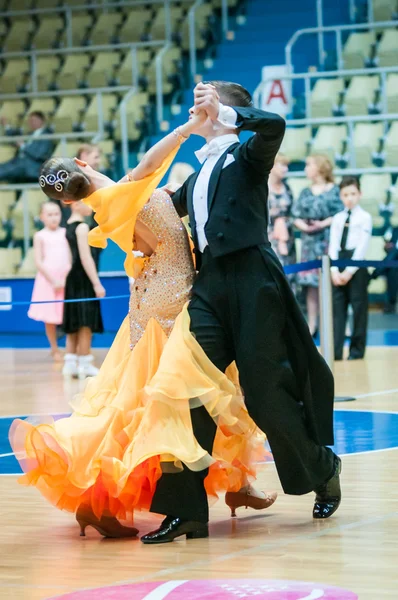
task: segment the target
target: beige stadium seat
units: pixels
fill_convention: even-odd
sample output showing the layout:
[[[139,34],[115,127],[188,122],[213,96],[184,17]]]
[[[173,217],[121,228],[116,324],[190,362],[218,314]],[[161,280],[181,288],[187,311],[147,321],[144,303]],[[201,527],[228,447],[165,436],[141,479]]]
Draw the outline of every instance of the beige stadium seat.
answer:
[[[363,32],[351,33],[343,49],[343,53],[344,69],[359,69],[364,68],[366,59],[371,55],[371,49],[376,40],[376,34],[373,30],[368,32]]]
[[[61,90],[76,89],[83,83],[85,76],[90,64],[90,58],[88,54],[72,53],[66,57],[65,61],[56,80],[57,88]]]
[[[373,166],[372,153],[378,151],[380,139],[384,133],[384,125],[381,121],[376,123],[359,123],[355,125],[353,139],[353,143],[355,155],[356,167],[359,168],[365,168]]]
[[[98,105],[96,96],[94,96],[90,102],[84,117],[85,130],[88,132],[98,132]],[[111,123],[117,106],[118,100],[116,95],[110,93],[108,94],[102,94],[102,104],[105,124]]]
[[[55,133],[70,133],[75,127],[81,123],[86,104],[85,98],[81,96],[66,96],[61,101],[53,117],[52,124],[55,130]]]
[[[164,7],[159,7],[155,17],[151,23],[149,32],[152,40],[162,40],[166,39],[166,13]],[[182,7],[174,6],[171,5],[170,13],[171,29],[172,34],[177,30],[179,22],[180,22],[183,16],[183,11]]]
[[[104,167],[108,168],[112,167],[113,160],[115,153],[115,144],[114,140],[107,139],[109,140],[102,140],[95,142],[101,150],[102,154],[102,158],[101,162]]]
[[[203,49],[206,44],[206,40],[202,36],[202,32],[206,27],[207,21],[210,16],[213,12],[213,7],[211,3],[207,3],[199,6],[196,11],[195,22],[195,31],[196,49]],[[189,50],[189,21],[187,15],[183,22],[182,27],[182,46],[184,50]]]
[[[125,86],[132,85],[133,79],[133,62],[132,55],[131,51],[128,51],[119,68],[116,74],[116,79],[119,85]],[[151,55],[151,51],[146,49],[137,49],[137,58],[138,76],[143,76],[150,62]]]
[[[62,46],[65,38],[65,32],[66,30],[63,18],[59,15],[54,17],[43,17],[41,20],[32,42],[32,48],[39,50]]]
[[[289,127],[286,131],[280,151],[291,161],[304,161],[308,153],[309,143],[311,139],[311,127]]]
[[[387,76],[386,92],[387,100],[387,113],[398,113],[398,73],[392,73]]]
[[[115,35],[115,31],[119,29],[123,18],[123,14],[119,12],[113,12],[105,12],[100,15],[97,21],[91,30],[89,38],[92,45],[102,45],[111,43]]]
[[[78,47],[82,46],[86,39],[92,26],[93,22],[93,18],[91,14],[80,12],[72,12],[72,40],[73,46]],[[82,4],[81,0],[79,2],[80,6]],[[71,4],[69,0],[67,4]]]
[[[149,101],[148,93],[144,92],[140,92],[131,97],[127,105],[127,112],[128,139],[132,141],[137,140],[140,136],[140,131],[137,127],[137,123],[143,120],[145,116],[143,108],[148,105]],[[119,112],[115,117],[116,121],[115,137],[116,141],[121,139],[121,126]]]
[[[11,275],[15,274],[19,265],[21,261],[22,256],[22,252],[20,248],[0,248],[0,275],[5,276]]]
[[[393,13],[398,11],[398,4],[396,0],[372,0],[373,4],[373,17],[375,21],[391,21]]]
[[[386,136],[384,148],[385,156],[385,166],[392,167],[397,167],[398,163],[398,120],[392,123],[390,128]]]
[[[34,249],[32,246],[28,251],[19,267],[17,272],[19,276],[35,276],[37,271],[36,263],[35,262]]]
[[[388,29],[384,31],[384,32],[380,43],[378,47],[377,57],[378,59],[378,67],[397,66],[398,64],[398,33],[397,29]]]
[[[2,143],[0,146],[0,163],[7,162],[15,157],[17,151],[16,147],[11,144],[6,144]],[[5,192],[0,192],[1,199],[0,204],[1,205],[3,201],[3,193]]]
[[[173,89],[172,85],[167,78],[179,69],[179,62],[181,59],[181,49],[178,47],[172,47],[164,54],[163,59],[162,75],[163,85],[163,94],[169,94]],[[148,69],[147,75],[148,83],[148,90],[150,94],[156,94],[156,59],[154,57]]]
[[[29,214],[34,218],[39,216],[42,204],[46,201],[46,197],[41,189],[29,189],[25,192],[26,198]]]
[[[361,206],[371,214],[373,219],[373,223],[376,228],[383,224],[383,220],[379,213],[379,205],[385,203],[387,199],[387,193],[391,185],[391,174],[383,173],[381,174],[364,174],[361,178],[361,191],[362,195],[361,202]]]
[[[338,104],[340,92],[344,90],[344,80],[340,78],[335,79],[327,78],[317,80],[311,94],[311,117],[314,118],[330,117],[333,113],[333,108]]]
[[[296,177],[292,176],[288,178],[287,182],[291,190],[294,200],[297,200],[302,190],[310,186],[311,182],[305,177]]]
[[[120,61],[120,53],[116,51],[111,52],[98,52],[95,56],[94,62],[91,66],[86,78],[86,83],[89,88],[97,88],[108,87],[114,78],[115,77],[116,69]]]
[[[12,225],[12,240],[19,241],[24,240],[24,200],[22,195],[18,200],[14,207],[11,209],[10,214]],[[29,211],[28,216],[28,231],[29,239],[32,239],[34,234],[36,230],[34,219],[34,215]]]
[[[32,19],[24,17],[13,19],[9,30],[6,36],[3,47],[3,52],[15,52],[22,51],[28,48],[29,40],[34,29],[34,22]]]
[[[368,114],[368,107],[374,101],[375,93],[380,84],[379,78],[376,74],[375,76],[354,76],[351,80],[345,98],[345,112],[347,116],[352,116]]]
[[[366,260],[383,260],[385,257],[384,244],[384,240],[383,236],[372,236],[366,253]],[[373,294],[384,294],[386,290],[386,281],[385,277],[379,277],[376,279],[374,279],[369,282],[368,293]]]
[[[151,16],[151,11],[142,9],[129,11],[128,17],[123,20],[117,33],[117,36],[120,43],[129,43],[141,41],[142,37],[146,32]]]
[[[341,154],[343,143],[347,137],[347,130],[345,125],[321,125],[318,130],[313,140],[311,150],[311,154],[322,154],[328,156],[334,163],[336,154]]]
[[[19,91],[19,89],[25,86],[28,80],[30,72],[30,61],[25,58],[9,58],[0,77],[0,93],[14,93]]]
[[[25,103],[21,100],[10,100],[2,103],[0,110],[0,118],[6,118],[7,122],[12,128],[16,128],[20,126],[24,115],[26,111],[26,107]]]
[[[36,61],[37,69],[37,73],[38,91],[47,91],[55,82],[57,73],[60,67],[61,62],[58,54],[53,56],[38,56]]]

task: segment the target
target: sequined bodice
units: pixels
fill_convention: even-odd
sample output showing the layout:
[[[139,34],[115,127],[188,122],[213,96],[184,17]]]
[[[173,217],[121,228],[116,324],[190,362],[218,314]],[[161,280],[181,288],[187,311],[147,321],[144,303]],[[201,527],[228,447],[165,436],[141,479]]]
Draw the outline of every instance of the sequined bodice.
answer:
[[[130,299],[130,311],[131,347],[133,348],[144,332],[149,319],[153,317],[158,321],[168,336],[179,313],[189,297],[195,274],[188,236],[185,228],[177,214],[169,195],[161,190],[156,190],[140,212],[138,218],[156,237],[158,241],[155,252],[145,260],[143,269],[134,284]]]

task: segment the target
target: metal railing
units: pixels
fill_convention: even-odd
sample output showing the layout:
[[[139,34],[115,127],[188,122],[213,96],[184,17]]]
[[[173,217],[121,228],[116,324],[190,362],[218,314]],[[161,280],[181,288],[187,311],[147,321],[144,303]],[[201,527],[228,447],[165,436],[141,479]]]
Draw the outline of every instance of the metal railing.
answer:
[[[203,4],[205,0],[196,0],[192,6],[189,10],[188,14],[189,32],[189,43],[190,65],[190,72],[193,83],[196,79],[197,73],[197,55],[196,40],[195,21],[195,17],[197,8]]]
[[[386,89],[387,75],[391,73],[398,73],[398,66],[396,67],[383,67],[364,69],[356,69],[329,71],[322,71],[300,73],[296,74],[292,73],[288,73],[281,78],[282,81],[286,80],[291,81],[303,80],[305,93],[305,110],[306,118],[311,118],[311,80],[340,77],[343,78],[350,78],[357,75],[362,75],[366,76],[375,75],[380,75],[380,94],[383,113],[387,113],[387,98]],[[274,77],[261,81],[255,90],[253,96],[253,101],[256,106],[261,106],[262,94],[267,83],[274,81]]]
[[[37,59],[42,56],[46,56],[78,54],[94,54],[101,51],[130,50],[132,54],[132,62],[133,66],[132,73],[132,85],[136,84],[138,77],[137,51],[141,49],[163,47],[166,41],[149,41],[147,42],[126,43],[114,44],[108,44],[89,46],[77,46],[57,49],[39,50],[35,50],[19,52],[2,53],[2,59],[15,58],[29,58],[31,62],[31,91],[36,93],[38,91],[37,70]],[[4,94],[0,94],[0,98],[4,98]],[[62,90],[64,93],[68,90]]]
[[[285,58],[286,64],[291,71],[293,71],[292,56],[292,51],[293,47],[299,38],[305,35],[318,35],[318,53],[323,46],[323,38],[325,33],[334,33],[336,37],[336,48],[338,69],[344,69],[342,38],[342,31],[360,31],[373,30],[383,28],[396,28],[398,23],[391,21],[385,22],[378,22],[354,24],[334,26],[327,26],[308,28],[297,30],[289,40],[285,48]],[[322,68],[324,68],[325,62],[325,52],[319,55],[319,61]]]
[[[126,8],[144,7],[150,5],[163,5],[165,10],[165,39],[169,41],[171,38],[171,21],[170,4],[178,2],[180,0],[122,0],[116,4],[111,2],[96,3],[88,5],[84,4],[73,6],[66,5],[57,7],[16,10],[9,10],[0,12],[0,18],[18,17],[25,16],[46,16],[65,15],[67,46],[72,48],[73,44],[73,13],[78,13],[90,11],[106,11],[110,10],[114,12],[121,9]]]

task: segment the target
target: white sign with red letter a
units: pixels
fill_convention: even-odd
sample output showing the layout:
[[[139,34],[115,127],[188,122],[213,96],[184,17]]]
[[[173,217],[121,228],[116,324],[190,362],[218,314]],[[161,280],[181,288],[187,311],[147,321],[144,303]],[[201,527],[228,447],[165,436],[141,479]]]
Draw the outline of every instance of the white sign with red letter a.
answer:
[[[292,80],[284,79],[289,73],[288,67],[284,65],[279,66],[271,66],[263,67],[262,72],[261,103],[261,109],[275,113],[284,116],[292,112],[293,107],[292,88]]]

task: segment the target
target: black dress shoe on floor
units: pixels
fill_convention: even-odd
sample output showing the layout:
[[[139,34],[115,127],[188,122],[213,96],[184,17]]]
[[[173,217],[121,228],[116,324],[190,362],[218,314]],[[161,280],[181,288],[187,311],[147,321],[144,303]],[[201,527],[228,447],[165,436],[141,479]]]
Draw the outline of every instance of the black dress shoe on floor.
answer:
[[[158,529],[141,537],[141,541],[145,544],[155,544],[172,542],[176,538],[185,534],[187,539],[205,538],[209,536],[208,529],[208,525],[204,523],[193,521],[185,521],[177,517],[166,517],[166,518]]]
[[[313,519],[324,519],[328,518],[335,513],[339,506],[341,501],[340,475],[341,471],[341,459],[335,455],[334,463],[335,465],[333,476],[324,484],[315,488],[316,496],[313,511]]]

